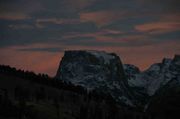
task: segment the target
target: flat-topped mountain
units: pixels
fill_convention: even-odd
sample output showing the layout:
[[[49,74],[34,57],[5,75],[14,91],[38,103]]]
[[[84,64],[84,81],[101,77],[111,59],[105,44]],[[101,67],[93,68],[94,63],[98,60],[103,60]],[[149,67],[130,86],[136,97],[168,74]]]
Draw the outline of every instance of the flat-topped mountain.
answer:
[[[122,101],[127,104],[129,105],[133,105],[133,101],[131,101],[132,95],[130,89],[128,88],[128,84],[123,67],[123,66],[120,59],[116,54],[112,53],[108,53],[101,51],[83,51],[79,50],[81,51],[66,51],[63,58],[62,58],[56,77],[61,80],[68,81],[74,84],[83,86],[90,90],[96,89],[102,92],[110,93],[117,101]]]

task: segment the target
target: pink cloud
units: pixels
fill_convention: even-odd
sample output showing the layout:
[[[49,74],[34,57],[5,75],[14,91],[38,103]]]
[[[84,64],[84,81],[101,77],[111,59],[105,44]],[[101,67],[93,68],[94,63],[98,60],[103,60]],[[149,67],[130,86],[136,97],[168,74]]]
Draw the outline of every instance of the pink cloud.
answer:
[[[15,12],[13,13],[14,12],[7,13],[9,12],[5,13],[1,13],[0,15],[0,19],[9,20],[19,20],[30,19],[30,15],[29,17],[27,14]]]
[[[57,24],[76,24],[80,23],[80,20],[78,19],[64,19],[52,18],[48,18],[46,19],[37,19],[36,21],[36,25],[38,28],[42,28],[46,26],[46,23]]]
[[[180,14],[178,13],[172,13],[170,14],[159,14],[161,22],[162,21],[173,21],[177,22],[180,21]]]
[[[100,29],[100,30],[94,33],[80,33],[72,32],[64,35],[63,38],[68,39],[68,38],[83,37],[92,37],[96,38],[101,36],[102,38],[103,36],[106,37],[103,35],[119,35],[125,33],[122,31],[118,30],[104,29]]]
[[[80,13],[80,20],[84,22],[84,21],[88,21],[96,23],[97,26],[102,26],[110,23],[121,18],[123,18],[126,13],[124,12],[117,11],[113,10],[106,10],[102,11],[90,12]]]
[[[10,27],[9,28],[17,30],[18,29],[32,29],[35,28],[31,25],[23,24],[15,24],[17,25],[12,24],[8,26]]]
[[[99,41],[105,42],[118,43],[126,43],[137,42],[135,43],[139,42],[143,42],[142,43],[149,41],[147,36],[145,35],[123,35],[125,36],[120,36],[115,38],[111,37],[103,36],[98,36],[95,38]]]
[[[148,23],[137,25],[135,27],[136,30],[140,32],[143,32],[151,34],[157,34],[171,32],[175,31],[180,30],[180,22],[166,21],[159,21],[161,22],[156,22]]]

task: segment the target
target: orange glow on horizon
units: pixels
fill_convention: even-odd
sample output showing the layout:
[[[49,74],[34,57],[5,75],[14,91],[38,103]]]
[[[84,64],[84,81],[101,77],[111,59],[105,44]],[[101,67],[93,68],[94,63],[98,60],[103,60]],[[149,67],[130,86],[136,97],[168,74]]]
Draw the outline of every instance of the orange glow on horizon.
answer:
[[[89,47],[85,46],[72,46],[65,49],[68,50],[99,50],[109,52],[114,52],[118,55],[119,55],[121,59],[124,64],[132,64],[137,66],[142,70],[143,70],[147,69],[150,65],[154,63],[161,62],[164,57],[172,58],[174,57],[173,53],[179,53],[178,45],[180,42],[174,42],[170,41],[172,42],[165,42],[161,44],[152,45],[139,47],[111,47],[113,46],[105,47],[97,47],[93,46]],[[15,50],[19,47],[17,46],[18,47],[1,48],[0,53],[0,57],[4,57],[0,59],[1,64],[4,64],[12,66],[21,69],[33,71],[37,73],[46,73],[50,75],[50,76],[54,76],[55,75],[59,65],[59,63],[64,53],[62,52],[55,52],[35,51],[37,52],[31,51],[21,51]],[[172,47],[176,47],[176,49],[172,49]],[[42,45],[41,47],[45,46],[46,45]]]

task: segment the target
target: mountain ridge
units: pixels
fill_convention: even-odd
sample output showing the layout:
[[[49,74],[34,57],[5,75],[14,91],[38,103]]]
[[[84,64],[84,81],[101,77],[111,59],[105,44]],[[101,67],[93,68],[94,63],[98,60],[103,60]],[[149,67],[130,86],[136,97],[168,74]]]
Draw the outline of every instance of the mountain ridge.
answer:
[[[175,55],[174,59],[170,59],[164,58],[162,63],[156,63],[150,66],[150,68],[144,71],[140,71],[138,67],[128,64],[123,64],[119,56],[114,53],[107,53],[103,51],[81,50],[74,50],[76,51],[70,50],[72,51],[65,51],[64,57],[62,59],[60,63],[59,68],[57,72],[56,78],[73,83],[73,84],[80,85],[88,89],[94,89],[109,92],[116,100],[124,103],[131,106],[140,105],[146,105],[150,99],[157,91],[171,80],[175,76],[174,73],[179,74],[179,68],[174,66],[179,66],[179,55]],[[174,71],[170,69],[175,68]]]
[[[164,58],[161,63],[157,63],[153,64],[146,70],[145,71],[132,74],[130,76],[128,82],[129,80],[129,85],[133,87],[133,84],[136,87],[142,87],[146,89],[147,90],[147,94],[150,96],[154,95],[157,90],[162,86],[166,84],[170,81],[173,80],[174,77],[178,77],[180,74],[180,67],[179,69],[180,64],[179,62],[180,60],[179,55],[175,55],[173,59],[168,58]],[[126,69],[126,64],[125,67]]]

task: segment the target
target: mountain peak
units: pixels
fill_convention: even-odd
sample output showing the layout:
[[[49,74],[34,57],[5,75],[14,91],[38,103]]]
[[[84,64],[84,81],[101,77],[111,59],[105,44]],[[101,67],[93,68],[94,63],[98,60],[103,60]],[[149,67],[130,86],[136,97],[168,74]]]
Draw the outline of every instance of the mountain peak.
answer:
[[[162,61],[162,64],[167,65],[171,63],[172,59],[168,58],[164,58]]]
[[[103,51],[84,50],[74,50],[70,51],[65,51],[64,57],[62,59],[60,64],[59,69],[57,73],[57,78],[62,77],[63,79],[67,78],[69,76],[72,78],[78,77],[78,79],[81,74],[84,77],[80,80],[83,80],[87,75],[91,74],[91,76],[94,76],[101,72],[104,76],[97,77],[100,78],[106,78],[111,79],[110,78],[111,75],[115,75],[116,77],[111,78],[113,80],[119,79],[123,80],[125,79],[125,75],[124,73],[122,64],[120,58],[116,55],[112,53],[107,53]],[[64,78],[63,77],[63,74],[65,74],[68,73]]]

